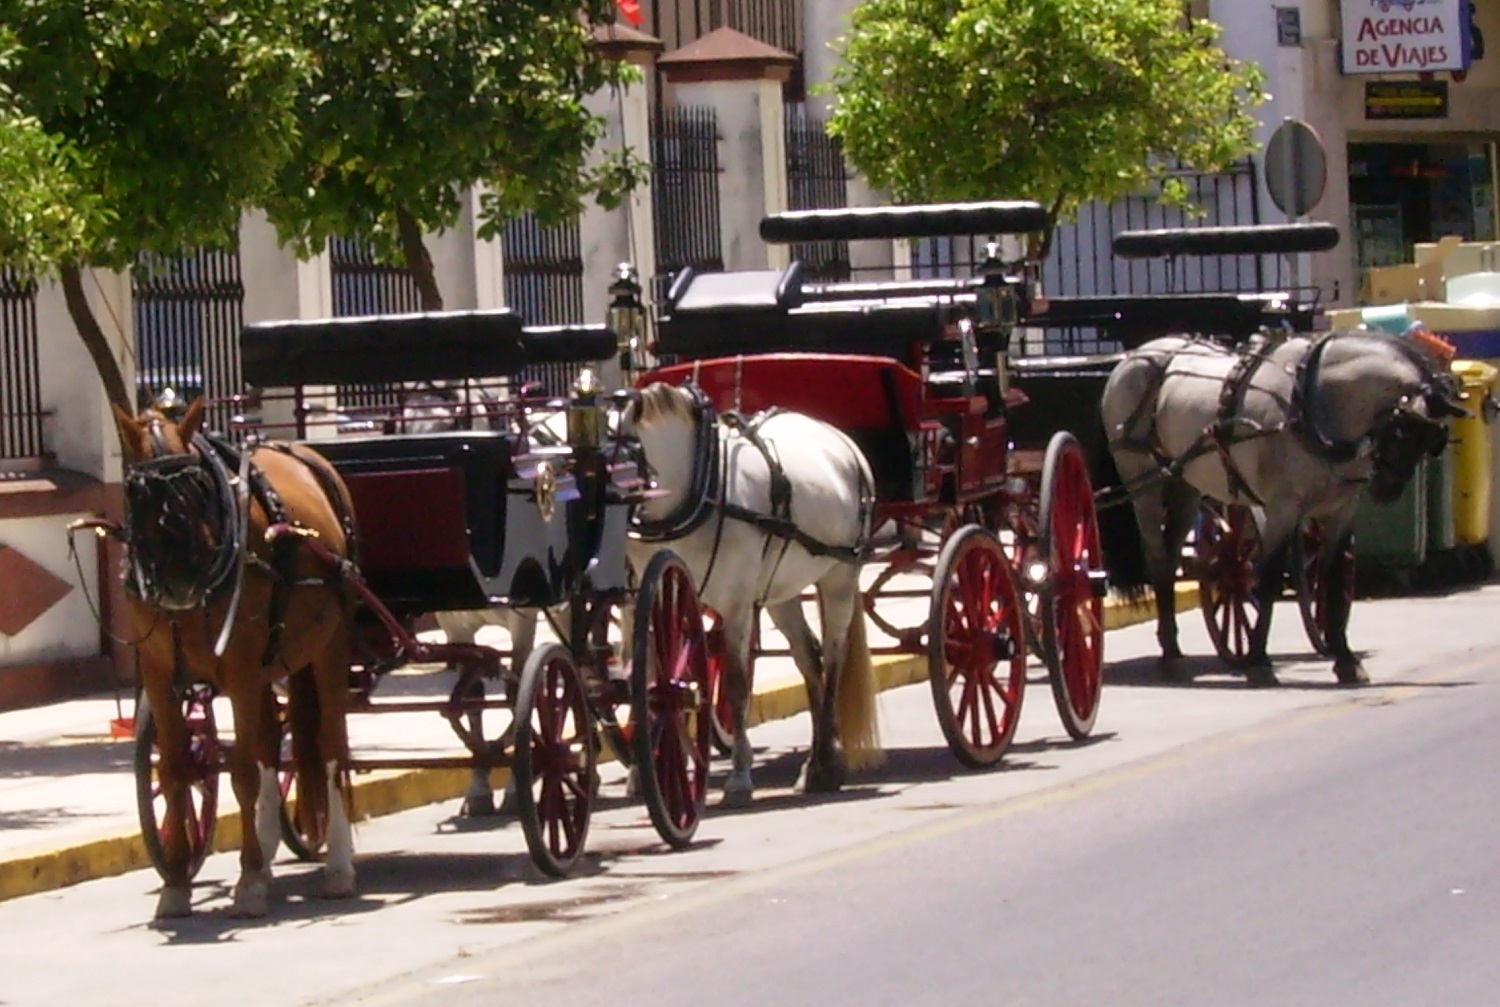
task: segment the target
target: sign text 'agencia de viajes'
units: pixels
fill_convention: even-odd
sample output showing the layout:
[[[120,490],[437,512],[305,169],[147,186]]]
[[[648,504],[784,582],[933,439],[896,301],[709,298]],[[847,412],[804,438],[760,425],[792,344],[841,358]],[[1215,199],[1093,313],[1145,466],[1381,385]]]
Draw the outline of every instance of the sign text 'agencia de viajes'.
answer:
[[[1345,74],[1363,74],[1468,70],[1470,63],[1470,0],[1344,0],[1342,7],[1342,67]]]

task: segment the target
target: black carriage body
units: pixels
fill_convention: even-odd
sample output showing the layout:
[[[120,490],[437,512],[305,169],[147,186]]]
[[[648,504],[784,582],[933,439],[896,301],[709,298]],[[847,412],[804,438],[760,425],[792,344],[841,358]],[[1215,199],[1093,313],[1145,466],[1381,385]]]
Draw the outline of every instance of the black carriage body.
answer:
[[[353,496],[361,546],[360,571],[379,601],[395,614],[505,607],[528,608],[557,605],[587,591],[614,592],[626,587],[625,541],[636,468],[631,460],[590,451],[580,458],[569,446],[541,447],[518,426],[514,429],[339,437],[309,442],[336,466]],[[259,387],[302,387],[394,381],[445,381],[514,376],[529,364],[595,361],[615,352],[616,336],[603,326],[525,327],[515,313],[504,309],[264,323],[247,327],[241,339],[247,380]]]

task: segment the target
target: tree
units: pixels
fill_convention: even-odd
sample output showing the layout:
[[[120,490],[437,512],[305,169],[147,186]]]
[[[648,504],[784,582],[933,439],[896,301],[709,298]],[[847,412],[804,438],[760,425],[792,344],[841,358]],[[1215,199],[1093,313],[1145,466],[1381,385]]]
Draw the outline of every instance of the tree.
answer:
[[[310,0],[301,40],[318,67],[299,97],[300,142],[265,207],[281,238],[305,252],[319,252],[333,236],[357,236],[371,242],[378,256],[408,265],[428,311],[443,306],[422,235],[455,225],[466,189],[482,187],[480,237],[493,237],[510,218],[531,210],[549,222],[575,213],[590,195],[612,206],[640,179],[639,162],[620,152],[591,169],[586,160],[603,133],[602,121],[587,110],[583,100],[603,87],[620,85],[633,67],[603,58],[593,43],[591,25],[613,22],[615,0],[446,0]]]
[[[294,44],[284,0],[31,0],[0,0],[0,121],[8,190],[0,199],[0,262],[36,276],[59,279],[72,318],[112,402],[133,411],[134,398],[84,293],[83,268],[128,269],[142,251],[170,255],[198,246],[227,246],[235,239],[240,213],[258,202],[289,155],[295,126],[294,105],[308,62]]]
[[[901,203],[1026,198],[1047,206],[1053,226],[1090,200],[1109,201],[1146,190],[1161,180],[1165,199],[1181,201],[1185,193],[1165,175],[1175,165],[1218,171],[1253,149],[1251,108],[1265,99],[1259,67],[1229,59],[1218,46],[1218,25],[1186,16],[1179,0],[865,0],[851,14],[850,32],[838,43],[843,58],[829,84],[835,98],[828,131],[841,139],[849,159],[875,186],[888,190]],[[1051,227],[1038,254],[1050,247]]]

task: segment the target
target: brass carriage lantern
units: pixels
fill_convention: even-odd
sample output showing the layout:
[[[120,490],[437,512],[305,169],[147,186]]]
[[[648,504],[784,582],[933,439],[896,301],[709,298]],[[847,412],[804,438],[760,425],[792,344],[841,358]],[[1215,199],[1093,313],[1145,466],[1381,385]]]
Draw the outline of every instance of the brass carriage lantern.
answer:
[[[614,279],[608,289],[611,298],[608,310],[608,324],[616,336],[621,368],[625,375],[632,374],[636,366],[645,362],[639,357],[644,348],[646,332],[646,312],[642,297],[642,290],[635,267],[626,261],[616,267]]]
[[[606,431],[606,416],[601,394],[601,387],[593,368],[584,368],[579,374],[573,386],[569,407],[567,423],[569,445],[576,449],[597,449],[603,444]]]
[[[992,241],[986,244],[985,259],[976,270],[980,283],[976,296],[977,308],[977,326],[981,345],[986,349],[992,349],[995,355],[996,377],[999,391],[1002,396],[1009,391],[1008,355],[1011,334],[1019,318],[1015,278],[1010,275],[1001,256],[999,242]]]

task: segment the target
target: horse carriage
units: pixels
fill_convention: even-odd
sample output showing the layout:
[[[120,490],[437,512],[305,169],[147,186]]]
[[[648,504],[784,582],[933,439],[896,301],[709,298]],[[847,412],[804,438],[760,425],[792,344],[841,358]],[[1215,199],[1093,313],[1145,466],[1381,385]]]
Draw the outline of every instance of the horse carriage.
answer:
[[[617,355],[615,334],[603,326],[527,328],[504,310],[268,323],[246,327],[241,348],[248,393],[235,403],[258,417],[240,417],[243,445],[203,431],[203,402],[181,413],[118,414],[127,453],[125,523],[86,525],[127,544],[128,592],[145,690],[137,715],[137,780],[146,845],[166,883],[158,915],[187,913],[187,885],[213,847],[220,771],[228,768],[240,801],[245,840],[235,910],[261,914],[278,827],[299,855],[326,857],[325,885],[338,895],[352,890],[343,784],[352,771],[401,768],[509,769],[529,853],[543,873],[563,876],[583,853],[596,793],[602,743],[633,768],[656,830],[675,849],[691,842],[705,804],[709,757],[708,676],[702,618],[691,578],[670,551],[653,551],[630,572],[624,550],[631,511],[649,494],[630,445],[608,434],[618,402],[584,376],[565,402],[566,439],[533,437],[525,397],[505,394],[504,381],[537,363],[592,363]],[[401,434],[402,416],[340,428],[322,403],[349,389],[399,382],[448,382],[462,388],[487,380],[500,392],[473,398],[475,412],[498,412],[472,428]],[[344,709],[369,713],[438,713],[451,724],[464,753],[420,758],[348,758]],[[547,614],[559,641],[514,654],[484,645],[426,642],[414,628],[429,613],[496,606]],[[459,672],[447,699],[385,699],[376,690],[387,673],[409,663],[447,662]],[[234,705],[233,744],[221,738],[212,700],[225,693]],[[484,715],[505,710],[499,732],[485,732]],[[295,769],[297,800],[285,800]]]
[[[1047,415],[1018,440],[1013,419],[1031,409],[1023,383],[1011,381],[1010,340],[1014,327],[1031,309],[1024,262],[1002,262],[995,252],[971,278],[877,282],[811,283],[798,261],[782,269],[678,274],[660,308],[655,346],[660,364],[637,379],[637,389],[691,388],[701,430],[716,416],[732,418],[722,450],[742,452],[769,471],[799,449],[792,441],[749,447],[759,426],[784,411],[815,418],[846,434],[867,461],[869,485],[861,487],[870,534],[846,546],[851,559],[877,570],[862,592],[862,611],[890,640],[884,652],[926,656],[938,722],[955,757],[972,768],[994,765],[1003,758],[1019,723],[1029,652],[1044,661],[1063,726],[1074,739],[1088,736],[1097,717],[1103,664],[1105,582],[1086,455],[1068,425],[1089,426],[1091,414]],[[1046,213],[1034,202],[991,203],[795,212],[765,218],[761,236],[772,243],[1026,233],[1045,227]],[[743,616],[713,624],[708,639],[716,674],[744,662],[744,676],[760,649],[759,621]],[[801,487],[763,495],[753,514],[731,511],[731,521],[760,523],[773,554],[777,535],[789,536],[786,497],[795,506]],[[741,734],[730,704],[715,706],[721,729]],[[923,618],[910,618],[896,599],[924,599]],[[841,628],[824,616],[824,644]]]

